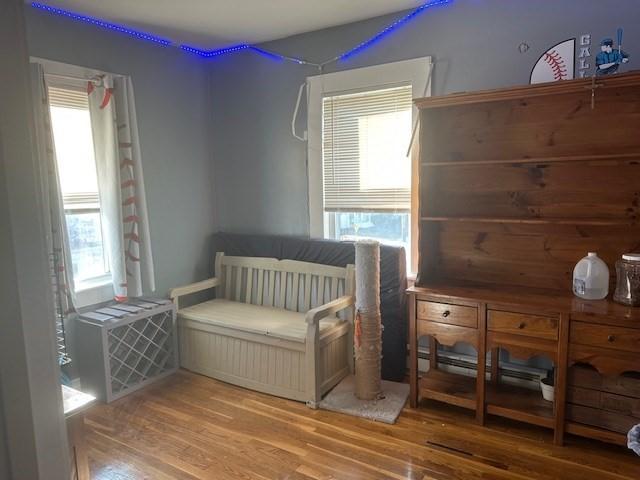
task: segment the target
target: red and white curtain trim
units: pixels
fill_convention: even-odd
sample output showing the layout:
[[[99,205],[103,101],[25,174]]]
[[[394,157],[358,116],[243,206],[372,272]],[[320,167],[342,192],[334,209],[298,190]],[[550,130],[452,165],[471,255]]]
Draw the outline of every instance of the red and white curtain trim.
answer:
[[[129,297],[136,297],[155,290],[154,271],[139,142],[132,82],[130,77],[102,75],[98,81],[89,81],[87,87],[93,134],[101,203],[103,234],[109,255],[115,298],[123,302]]]

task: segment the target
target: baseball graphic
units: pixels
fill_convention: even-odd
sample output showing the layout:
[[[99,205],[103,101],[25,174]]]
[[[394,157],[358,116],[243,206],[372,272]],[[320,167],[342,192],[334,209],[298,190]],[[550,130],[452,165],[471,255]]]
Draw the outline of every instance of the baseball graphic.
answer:
[[[574,78],[575,54],[575,39],[570,39],[555,45],[542,54],[536,63],[531,73],[530,80],[531,84],[550,82],[572,79]]]

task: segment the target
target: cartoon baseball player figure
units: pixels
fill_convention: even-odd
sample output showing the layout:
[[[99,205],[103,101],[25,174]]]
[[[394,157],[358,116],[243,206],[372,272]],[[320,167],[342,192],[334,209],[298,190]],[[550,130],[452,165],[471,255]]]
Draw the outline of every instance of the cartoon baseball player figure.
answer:
[[[605,38],[601,43],[601,52],[598,53],[596,57],[596,75],[605,75],[612,74],[617,72],[621,64],[629,62],[629,56],[626,52],[622,51],[622,29],[618,29],[618,46],[615,50],[613,46],[614,42],[611,38]]]

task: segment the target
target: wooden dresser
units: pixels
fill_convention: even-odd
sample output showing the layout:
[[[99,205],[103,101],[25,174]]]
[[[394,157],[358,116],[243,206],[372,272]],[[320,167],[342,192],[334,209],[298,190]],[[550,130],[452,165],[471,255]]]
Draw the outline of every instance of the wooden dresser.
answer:
[[[420,206],[419,247],[419,271],[416,287],[410,288],[411,402],[414,407],[422,397],[442,401],[475,410],[478,422],[484,422],[485,414],[499,415],[553,429],[556,443],[562,443],[564,431],[621,444],[630,425],[640,422],[640,309],[612,303],[614,263],[624,253],[640,250],[640,73],[631,73],[604,78],[571,81],[417,100],[421,113],[419,202]],[[555,402],[546,402],[540,392],[502,382],[499,362],[500,350],[506,350],[511,358],[526,360],[543,355],[555,365]],[[608,263],[612,276],[609,300],[582,301],[571,294],[572,273],[575,263],[590,251],[595,251]],[[458,342],[473,346],[478,354],[476,379],[438,370],[437,345],[455,346]],[[431,354],[429,372],[418,372],[417,344],[422,337],[427,337]]]

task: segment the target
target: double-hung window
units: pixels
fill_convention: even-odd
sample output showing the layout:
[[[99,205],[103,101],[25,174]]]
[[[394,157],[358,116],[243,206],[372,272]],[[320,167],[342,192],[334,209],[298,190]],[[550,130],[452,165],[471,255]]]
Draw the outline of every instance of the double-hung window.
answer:
[[[418,213],[412,210],[412,183],[415,155],[410,155],[409,151],[416,115],[411,99],[429,94],[429,58],[412,60],[340,72],[309,78],[309,194],[311,235],[341,240],[375,239],[385,244],[404,247],[407,253],[408,269],[412,272],[414,247],[412,240]]]
[[[108,255],[103,236],[97,175],[90,115],[86,89],[86,81],[66,79],[55,76],[47,76],[47,84],[51,123],[60,183],[64,206],[73,271],[74,283],[79,305],[105,300],[112,296],[111,279]],[[103,295],[99,290],[106,290]]]

